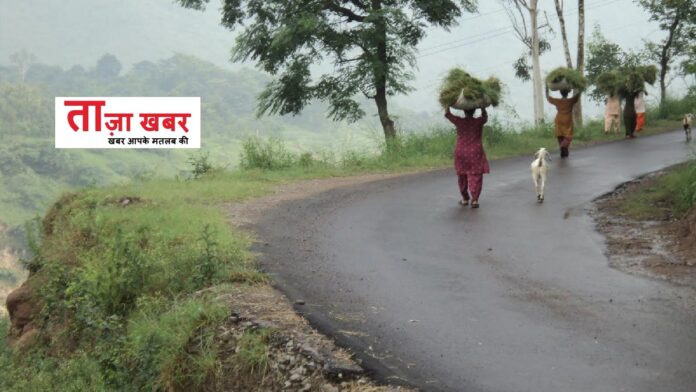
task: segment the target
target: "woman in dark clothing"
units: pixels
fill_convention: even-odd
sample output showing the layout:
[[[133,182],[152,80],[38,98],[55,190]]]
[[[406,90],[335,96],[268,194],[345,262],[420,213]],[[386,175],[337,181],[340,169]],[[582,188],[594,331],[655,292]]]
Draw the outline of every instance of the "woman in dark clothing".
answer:
[[[485,108],[481,109],[482,115],[478,118],[474,118],[475,110],[466,110],[464,118],[453,115],[448,108],[444,116],[457,127],[457,140],[454,155],[454,164],[457,175],[460,192],[462,199],[459,204],[466,206],[471,200],[471,208],[479,208],[479,197],[482,191],[483,179],[483,174],[490,172],[489,164],[486,157],[482,142],[483,127],[488,118]]]

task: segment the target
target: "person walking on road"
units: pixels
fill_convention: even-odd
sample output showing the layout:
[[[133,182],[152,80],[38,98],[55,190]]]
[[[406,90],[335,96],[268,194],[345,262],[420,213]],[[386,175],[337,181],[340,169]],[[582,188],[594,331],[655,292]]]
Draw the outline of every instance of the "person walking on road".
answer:
[[[620,119],[621,109],[621,101],[618,95],[615,94],[608,97],[605,102],[604,123],[604,132],[606,136],[610,133],[611,129],[615,127],[615,134],[619,134],[621,125]]]
[[[561,158],[567,158],[569,155],[569,148],[573,138],[573,108],[580,98],[580,93],[575,93],[572,98],[567,98],[571,90],[561,90],[560,92],[563,98],[554,98],[549,95],[549,89],[547,85],[546,92],[547,101],[556,107],[557,113],[555,120],[555,132],[559,145]]]
[[[481,107],[481,117],[474,118],[475,110],[466,110],[464,118],[454,116],[448,107],[444,116],[456,126],[457,138],[454,154],[454,164],[458,179],[459,188],[462,199],[459,203],[463,206],[467,206],[471,202],[471,208],[479,208],[479,199],[483,184],[483,174],[490,172],[489,164],[482,144],[483,127],[488,118],[486,109]]]
[[[644,96],[648,93],[641,91],[635,98],[634,103],[636,114],[636,127],[635,132],[637,133],[641,131],[644,127],[646,122],[646,108]]]

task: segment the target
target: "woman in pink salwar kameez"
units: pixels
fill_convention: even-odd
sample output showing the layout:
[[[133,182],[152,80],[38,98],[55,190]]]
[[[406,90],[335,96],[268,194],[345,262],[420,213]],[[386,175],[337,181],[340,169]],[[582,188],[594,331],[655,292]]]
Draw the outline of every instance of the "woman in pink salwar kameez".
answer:
[[[459,188],[462,199],[459,204],[466,206],[471,200],[471,208],[479,208],[479,197],[482,191],[483,179],[483,174],[490,172],[489,164],[485,154],[482,142],[483,127],[488,118],[486,110],[482,108],[481,111],[482,115],[478,118],[474,117],[475,110],[471,110],[465,111],[465,117],[463,118],[453,115],[448,108],[444,116],[457,127],[457,139],[454,154],[454,164],[458,179]]]

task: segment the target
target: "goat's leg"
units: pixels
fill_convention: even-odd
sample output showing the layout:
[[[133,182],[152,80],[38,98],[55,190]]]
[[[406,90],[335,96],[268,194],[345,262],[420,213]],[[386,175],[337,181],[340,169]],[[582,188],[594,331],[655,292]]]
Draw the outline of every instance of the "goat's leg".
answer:
[[[537,196],[537,200],[539,200],[540,195],[539,190],[538,177],[537,173],[532,172],[532,178],[534,183],[535,191]]]
[[[544,201],[544,195],[545,183],[546,179],[544,175],[542,175],[541,178],[540,182],[539,201],[542,202]]]

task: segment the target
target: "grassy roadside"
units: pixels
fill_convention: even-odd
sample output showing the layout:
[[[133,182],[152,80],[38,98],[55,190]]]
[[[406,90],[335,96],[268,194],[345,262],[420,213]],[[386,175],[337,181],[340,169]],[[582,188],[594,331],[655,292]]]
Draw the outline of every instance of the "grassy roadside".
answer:
[[[696,161],[689,162],[672,168],[664,173],[644,180],[638,186],[636,191],[624,195],[624,201],[620,207],[620,211],[631,219],[640,220],[670,220],[683,218],[693,207],[696,202]]]
[[[218,207],[223,202],[247,200],[268,193],[276,184],[298,180],[450,166],[454,134],[449,128],[404,136],[388,149],[382,146],[378,155],[349,151],[339,157],[329,154],[294,154],[279,141],[250,139],[245,143],[241,170],[230,172],[214,169],[204,155],[193,160],[190,179],[153,179],[65,194],[31,230],[35,238],[34,257],[26,262],[33,275],[29,282],[38,300],[36,323],[37,337],[32,344],[19,353],[0,343],[0,390],[200,390],[222,376],[222,355],[212,341],[213,330],[229,313],[212,295],[196,295],[202,289],[223,284],[251,285],[265,282],[267,278],[255,268],[252,257],[247,251],[251,240],[247,234],[232,229]],[[519,133],[506,131],[509,127],[493,122],[486,128],[485,141],[488,154],[491,159],[531,153],[541,146],[554,146],[550,125],[527,129]],[[598,122],[590,122],[576,133],[577,146],[620,138],[604,135]],[[258,349],[252,359],[246,358],[248,350],[233,355],[233,361],[263,362],[264,349]],[[676,122],[653,121],[647,133],[676,128]],[[244,377],[260,377],[250,370]],[[0,328],[4,329],[7,322],[0,319]]]

